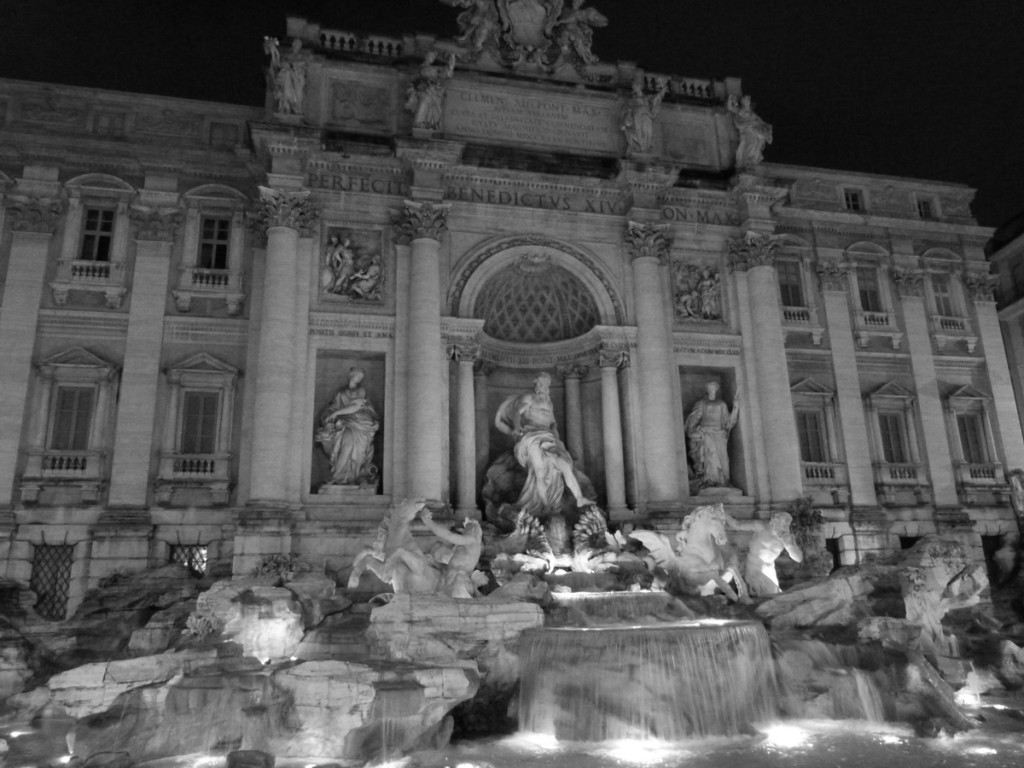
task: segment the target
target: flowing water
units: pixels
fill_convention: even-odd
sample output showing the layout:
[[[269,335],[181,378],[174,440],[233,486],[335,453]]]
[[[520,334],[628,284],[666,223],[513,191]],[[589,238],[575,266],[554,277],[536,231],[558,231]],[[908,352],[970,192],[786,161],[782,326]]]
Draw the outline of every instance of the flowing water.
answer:
[[[553,628],[526,630],[520,640],[521,670],[519,730],[571,742],[596,742],[622,739],[675,741],[694,737],[737,734],[749,731],[752,723],[773,718],[778,699],[768,636],[763,626],[756,622],[683,622],[635,627]]]

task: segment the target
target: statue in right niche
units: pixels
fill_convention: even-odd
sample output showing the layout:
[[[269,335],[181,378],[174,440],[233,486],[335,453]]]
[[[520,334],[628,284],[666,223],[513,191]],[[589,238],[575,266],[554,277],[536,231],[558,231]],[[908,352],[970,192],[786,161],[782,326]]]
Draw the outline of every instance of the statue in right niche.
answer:
[[[739,412],[739,393],[735,396],[732,409],[719,396],[720,384],[712,379],[705,386],[706,395],[695,404],[685,420],[685,431],[689,444],[689,453],[695,478],[695,490],[718,487],[730,487],[730,466],[728,454],[728,437],[736,423]]]

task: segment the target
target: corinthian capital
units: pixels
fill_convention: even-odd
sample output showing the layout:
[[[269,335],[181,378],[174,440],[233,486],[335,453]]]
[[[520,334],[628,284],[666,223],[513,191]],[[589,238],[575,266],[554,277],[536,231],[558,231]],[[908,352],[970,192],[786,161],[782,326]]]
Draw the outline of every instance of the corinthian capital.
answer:
[[[845,292],[848,284],[848,268],[835,261],[819,261],[816,271],[820,281],[823,290]]]
[[[731,262],[734,270],[743,271],[754,267],[765,266],[773,267],[775,262],[775,253],[781,244],[781,238],[777,235],[749,231],[742,237],[729,240],[728,245]]]
[[[994,292],[998,279],[995,275],[979,272],[965,272],[963,275],[963,282],[969,294],[974,301],[994,301]]]
[[[919,297],[923,296],[924,290],[923,285],[924,275],[918,270],[896,267],[890,268],[890,276],[896,288],[898,295],[902,297]]]
[[[260,209],[255,213],[254,220],[256,228],[265,231],[273,227],[286,227],[294,229],[304,236],[310,236],[319,219],[320,210],[309,199],[310,192],[306,190],[298,191],[282,191],[260,186]]]
[[[173,241],[183,218],[182,212],[174,209],[167,210],[133,208],[129,209],[129,218],[137,227],[136,239],[141,240]]]
[[[28,196],[11,199],[8,205],[8,214],[11,218],[11,230],[16,231],[22,231],[46,234],[52,234],[55,230],[63,211],[63,204],[58,200]]]
[[[656,258],[661,263],[667,263],[668,255],[671,244],[671,237],[668,231],[670,225],[627,221],[626,240],[630,256],[634,260],[639,258],[650,257]]]
[[[447,218],[452,205],[445,203],[436,203],[413,201],[406,200],[403,205],[403,210],[392,212],[392,223],[399,242],[406,243],[416,239],[426,238],[440,241],[447,229]]]

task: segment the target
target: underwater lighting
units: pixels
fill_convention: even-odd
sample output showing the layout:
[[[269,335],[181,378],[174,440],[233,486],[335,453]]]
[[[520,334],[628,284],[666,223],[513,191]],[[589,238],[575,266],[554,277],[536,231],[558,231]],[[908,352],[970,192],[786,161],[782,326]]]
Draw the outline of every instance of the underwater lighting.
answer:
[[[883,743],[889,745],[895,745],[904,743],[904,740],[900,737],[896,735],[892,734],[880,734],[879,740]]]
[[[791,725],[777,724],[768,727],[763,731],[766,737],[764,744],[769,747],[780,749],[794,749],[804,745],[809,741],[809,733],[802,729]]]
[[[966,752],[970,754],[981,755],[993,755],[997,754],[997,750],[993,748],[989,747],[978,746],[967,749]]]
[[[32,732],[28,731],[13,731],[8,734],[7,738],[17,738],[21,736],[28,735]]]
[[[560,749],[560,745],[556,737],[550,734],[527,732],[521,732],[509,738],[508,741],[513,747],[529,750],[538,751],[552,751]]]
[[[61,757],[56,761],[61,764],[66,764],[70,762],[73,756],[69,754]]]
[[[976,691],[964,689],[956,693],[955,699],[955,703],[960,706],[973,708],[977,708],[981,706],[981,700],[980,696]]]
[[[999,710],[1007,710],[1011,708],[1006,705],[1000,704],[988,704],[987,706],[992,709]]]
[[[649,741],[623,740],[610,745],[608,749],[602,750],[602,753],[618,762],[634,765],[646,766],[659,764],[670,758],[677,758],[681,755],[679,748],[670,744]]]

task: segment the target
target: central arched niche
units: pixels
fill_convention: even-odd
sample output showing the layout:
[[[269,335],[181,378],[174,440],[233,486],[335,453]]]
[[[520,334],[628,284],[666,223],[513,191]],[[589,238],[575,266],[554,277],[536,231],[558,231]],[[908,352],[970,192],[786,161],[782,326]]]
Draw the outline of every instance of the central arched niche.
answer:
[[[610,277],[597,257],[580,247],[540,235],[520,235],[493,239],[470,251],[461,261],[452,281],[447,304],[455,317],[484,319],[484,335],[506,342],[532,344],[566,340],[583,335],[597,325],[615,326],[625,324],[624,307]]]
[[[490,337],[507,342],[542,343],[566,340],[581,336],[600,323],[600,314],[597,304],[586,285],[566,268],[556,264],[549,253],[539,250],[525,252],[490,278],[476,298],[473,309],[474,318],[485,320],[483,330]]]

